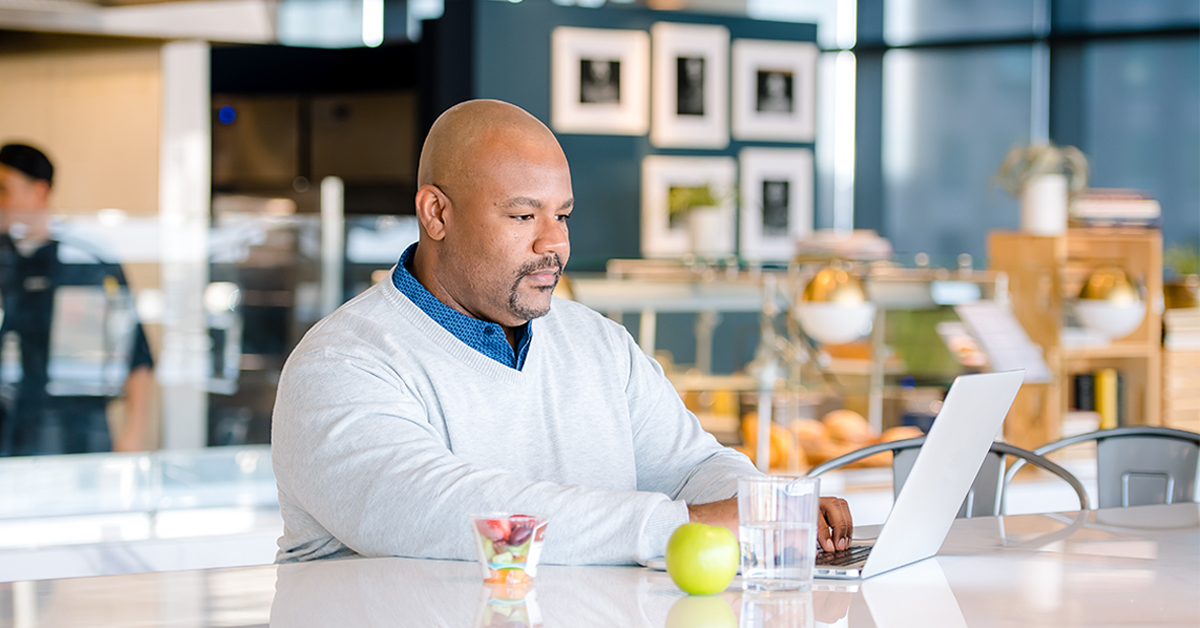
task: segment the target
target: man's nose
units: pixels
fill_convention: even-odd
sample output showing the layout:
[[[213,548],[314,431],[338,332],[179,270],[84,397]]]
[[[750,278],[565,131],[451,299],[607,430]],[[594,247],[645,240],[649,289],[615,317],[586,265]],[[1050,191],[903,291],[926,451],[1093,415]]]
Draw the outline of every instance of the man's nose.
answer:
[[[561,253],[568,249],[569,242],[565,224],[552,217],[550,219],[540,221],[537,237],[534,244],[534,252],[539,254],[554,253]]]

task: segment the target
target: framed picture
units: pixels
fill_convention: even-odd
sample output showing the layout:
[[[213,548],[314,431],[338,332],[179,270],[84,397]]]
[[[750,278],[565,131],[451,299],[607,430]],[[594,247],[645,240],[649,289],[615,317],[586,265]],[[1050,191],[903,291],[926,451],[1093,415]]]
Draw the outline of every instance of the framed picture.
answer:
[[[652,85],[650,142],[658,147],[703,148],[725,148],[729,142],[728,119],[728,53],[730,36],[727,28],[719,25],[697,25],[660,22],[651,26],[652,48]]]
[[[818,51],[813,43],[738,39],[732,43],[733,83],[732,93],[733,99],[732,132],[737,140],[812,142],[815,135],[815,79]]]
[[[552,32],[551,103],[551,126],[555,131],[563,133],[628,135],[645,135],[648,129],[649,37],[645,31],[559,27]]]
[[[813,229],[813,155],[809,149],[744,148],[739,154],[740,170],[740,228],[739,249],[741,256],[747,259],[781,261],[788,260],[794,255],[796,242],[810,235]]]
[[[721,256],[733,254],[735,245],[735,225],[734,188],[736,169],[735,161],[728,157],[681,157],[652,155],[644,158],[642,165],[641,253],[645,258],[672,258],[695,252],[708,256]],[[706,188],[712,196],[714,210],[671,212],[672,196],[692,196]],[[694,243],[694,234],[704,241]]]

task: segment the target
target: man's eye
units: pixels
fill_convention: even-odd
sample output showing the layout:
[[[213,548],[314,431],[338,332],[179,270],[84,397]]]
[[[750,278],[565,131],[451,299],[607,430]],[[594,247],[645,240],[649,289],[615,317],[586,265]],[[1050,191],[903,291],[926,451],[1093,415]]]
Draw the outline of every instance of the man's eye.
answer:
[[[557,216],[557,219],[561,221],[562,222],[566,222],[571,218],[571,214],[562,214]]]

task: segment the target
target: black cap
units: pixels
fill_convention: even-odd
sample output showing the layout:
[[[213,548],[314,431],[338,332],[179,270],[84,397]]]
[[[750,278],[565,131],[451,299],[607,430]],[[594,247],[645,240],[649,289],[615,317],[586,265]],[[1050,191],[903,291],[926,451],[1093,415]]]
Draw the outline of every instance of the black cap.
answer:
[[[0,163],[17,170],[36,180],[43,180],[52,185],[54,168],[51,162],[44,153],[33,147],[22,144],[8,144],[0,148]]]

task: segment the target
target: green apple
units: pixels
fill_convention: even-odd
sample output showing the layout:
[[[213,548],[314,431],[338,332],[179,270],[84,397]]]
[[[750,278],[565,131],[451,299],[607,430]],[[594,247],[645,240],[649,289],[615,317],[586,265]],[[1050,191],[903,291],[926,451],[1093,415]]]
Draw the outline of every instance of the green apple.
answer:
[[[670,537],[665,554],[668,573],[677,586],[689,594],[698,595],[711,595],[725,590],[736,575],[740,558],[740,549],[736,536],[727,528],[696,523],[689,523],[681,526]]]

